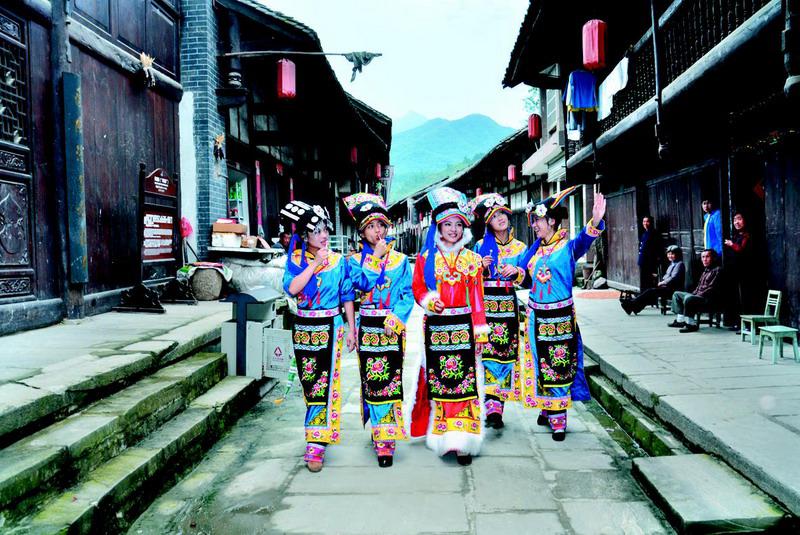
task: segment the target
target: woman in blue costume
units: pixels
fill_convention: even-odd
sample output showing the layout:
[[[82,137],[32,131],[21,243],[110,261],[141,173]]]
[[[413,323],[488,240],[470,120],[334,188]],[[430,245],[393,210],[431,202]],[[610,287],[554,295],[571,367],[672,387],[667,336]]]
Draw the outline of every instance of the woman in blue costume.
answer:
[[[511,212],[504,197],[496,193],[488,193],[479,196],[469,204],[476,219],[476,224],[482,221],[486,227],[484,237],[476,243],[474,250],[481,255],[483,266],[484,306],[489,329],[489,342],[483,346],[482,359],[484,365],[486,426],[498,429],[504,427],[503,416],[504,401],[519,399],[514,393],[514,371],[518,374],[519,346],[519,325],[517,301],[514,285],[523,283],[525,271],[517,266],[527,251],[527,245],[514,238],[509,218]]]
[[[606,204],[603,194],[596,193],[591,219],[575,238],[570,240],[568,229],[561,229],[561,221],[567,217],[567,210],[560,204],[578,187],[575,186],[527,208],[529,224],[533,227],[537,238],[519,265],[526,270],[524,286],[531,288],[526,309],[527,327],[524,331],[521,388],[522,400],[526,407],[541,409],[538,424],[551,426],[553,440],[564,441],[567,422],[567,409],[571,407],[573,401],[584,401],[591,398],[583,371],[583,346],[577,325],[572,292],[576,262],[587,252],[591,244],[605,228],[603,220]]]
[[[349,258],[349,268],[354,287],[363,293],[359,311],[358,348],[361,385],[363,423],[371,422],[373,444],[381,467],[392,466],[396,440],[407,440],[402,411],[403,392],[402,379],[406,325],[414,305],[414,298],[411,287],[412,273],[408,259],[405,255],[393,249],[387,235],[390,223],[384,200],[381,196],[367,193],[357,193],[343,200],[358,226],[362,249]]]
[[[310,471],[319,472],[322,468],[326,446],[338,443],[340,437],[341,413],[341,394],[340,375],[342,348],[345,340],[349,351],[355,348],[354,292],[346,260],[343,256],[328,249],[329,233],[333,227],[326,209],[317,205],[312,206],[299,201],[291,201],[280,213],[294,226],[300,235],[294,233],[289,248],[289,255],[283,281],[284,291],[297,299],[298,310],[293,330],[294,351],[307,409],[305,421],[306,451],[304,458]],[[341,313],[343,307],[346,315],[346,325]]]

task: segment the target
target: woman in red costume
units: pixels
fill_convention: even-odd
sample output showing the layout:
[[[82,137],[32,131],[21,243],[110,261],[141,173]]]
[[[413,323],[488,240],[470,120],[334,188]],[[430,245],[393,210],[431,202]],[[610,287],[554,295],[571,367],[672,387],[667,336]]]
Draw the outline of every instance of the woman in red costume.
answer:
[[[488,333],[483,303],[482,258],[466,247],[471,239],[466,197],[458,191],[444,187],[429,192],[428,196],[432,209],[432,221],[425,247],[416,260],[412,288],[416,300],[425,311],[424,326],[425,361],[420,363],[417,384],[411,387],[415,393],[411,429],[411,437],[426,436],[426,445],[440,455],[456,452],[459,464],[466,465],[479,453],[484,433],[483,413],[484,393],[483,368],[480,357],[482,343],[486,342]]]

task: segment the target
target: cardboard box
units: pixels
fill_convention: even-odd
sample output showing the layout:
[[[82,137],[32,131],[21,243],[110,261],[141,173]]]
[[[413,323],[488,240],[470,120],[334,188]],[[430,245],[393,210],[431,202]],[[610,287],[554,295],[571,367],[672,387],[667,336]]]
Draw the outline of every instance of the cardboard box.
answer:
[[[246,226],[242,224],[222,223],[214,223],[212,227],[212,232],[225,233],[229,233],[242,234],[246,233]]]
[[[239,234],[229,233],[215,233],[217,232],[211,234],[211,246],[214,247],[241,248],[241,238]]]

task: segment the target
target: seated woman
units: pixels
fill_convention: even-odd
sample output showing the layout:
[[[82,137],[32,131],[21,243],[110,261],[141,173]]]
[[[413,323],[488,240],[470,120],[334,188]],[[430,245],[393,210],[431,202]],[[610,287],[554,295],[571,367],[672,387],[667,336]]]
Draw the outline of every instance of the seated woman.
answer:
[[[682,260],[682,252],[679,246],[672,245],[666,248],[668,258],[670,263],[665,275],[655,288],[650,288],[645,290],[635,298],[624,300],[620,303],[622,307],[629,316],[632,313],[637,314],[647,306],[657,304],[659,298],[670,298],[675,291],[683,291],[685,288],[685,266]]]

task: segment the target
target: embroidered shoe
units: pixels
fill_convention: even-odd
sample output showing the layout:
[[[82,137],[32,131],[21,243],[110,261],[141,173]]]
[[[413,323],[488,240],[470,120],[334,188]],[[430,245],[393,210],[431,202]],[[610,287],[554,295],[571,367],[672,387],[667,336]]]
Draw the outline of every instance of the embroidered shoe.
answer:
[[[565,429],[557,429],[559,430],[554,430],[551,436],[554,441],[556,441],[560,442],[565,440],[565,438],[566,434]]]
[[[472,455],[468,454],[465,454],[457,453],[457,460],[458,464],[462,466],[466,466],[471,465],[472,461]]]
[[[373,442],[373,446],[377,455],[378,463],[380,467],[391,467],[393,464],[393,455],[395,448],[395,443],[393,440],[389,441],[385,441]]]
[[[309,471],[313,473],[321,472],[323,466],[325,450],[325,446],[323,445],[309,443],[306,448],[306,452],[304,456],[304,461],[306,461],[306,466]]]
[[[504,426],[504,424],[501,413],[493,413],[487,415],[486,419],[486,423],[487,427],[497,429],[502,429]]]
[[[537,425],[544,426],[549,426],[549,419],[547,415],[544,411],[541,411],[537,418]]]

